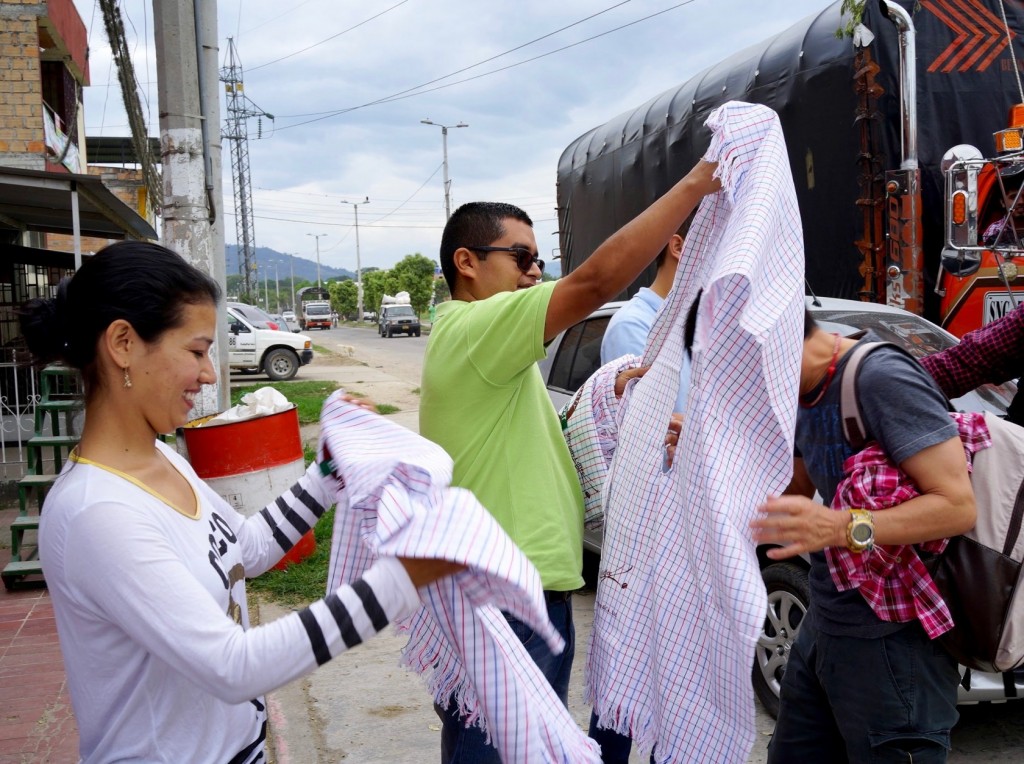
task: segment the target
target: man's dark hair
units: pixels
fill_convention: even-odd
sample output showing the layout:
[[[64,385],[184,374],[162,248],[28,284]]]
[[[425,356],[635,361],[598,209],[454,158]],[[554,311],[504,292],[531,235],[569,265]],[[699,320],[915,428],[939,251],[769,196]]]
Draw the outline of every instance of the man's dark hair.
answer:
[[[804,332],[803,339],[806,340],[818,326],[817,322],[813,317],[809,310],[805,307]]]
[[[683,222],[675,233],[685,240],[696,213],[695,209]],[[665,262],[669,252],[669,242],[658,255],[655,261],[656,268],[660,269]]]
[[[504,220],[515,219],[533,227],[532,219],[521,209],[511,204],[495,202],[471,202],[460,206],[452,215],[444,228],[440,248],[440,263],[443,275],[452,294],[455,294],[456,278],[456,269],[454,263],[454,253],[459,247],[488,246],[505,234]]]
[[[692,359],[692,348],[695,338],[697,315],[702,295],[703,290],[699,289],[695,298],[688,311],[684,326],[684,346],[688,357]]]

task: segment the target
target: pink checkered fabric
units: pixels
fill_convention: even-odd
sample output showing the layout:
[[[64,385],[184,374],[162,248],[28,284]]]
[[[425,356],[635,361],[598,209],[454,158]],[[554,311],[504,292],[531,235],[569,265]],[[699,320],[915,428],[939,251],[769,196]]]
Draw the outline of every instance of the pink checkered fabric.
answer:
[[[605,528],[593,631],[587,659],[586,693],[604,725],[631,735],[640,750],[654,749],[657,762],[695,761],[746,762],[755,738],[754,703],[749,671],[767,601],[749,525],[769,492],[781,493],[791,480],[803,319],[803,247],[802,230],[783,137],[776,113],[765,107],[733,102],[714,111],[707,122],[714,135],[706,158],[718,162],[723,191],[705,199],[688,234],[674,285],[653,326],[643,360],[653,368],[627,389],[620,422],[619,443],[605,488]],[[676,398],[686,313],[700,286],[704,290],[698,317],[686,418],[674,465],[665,471],[663,441]]]
[[[875,545],[871,551],[856,553],[842,547],[827,547],[825,553],[832,578],[839,592],[857,588],[877,616],[886,622],[907,622],[917,619],[932,640],[953,628],[953,618],[917,552],[942,553],[949,539],[939,539],[915,545]],[[859,508],[878,512],[917,497],[919,492],[908,476],[899,469],[875,442],[848,458],[844,464],[845,479],[839,484],[831,507],[836,510]],[[975,452],[993,445],[983,414],[952,412],[952,416],[957,425],[970,471]]]
[[[599,746],[582,732],[512,630],[501,611],[507,611],[529,625],[557,652],[565,646],[548,618],[539,573],[469,490],[450,487],[452,462],[443,449],[387,419],[346,402],[337,393],[326,401],[321,416],[321,449],[327,449],[340,482],[329,566],[328,591],[359,577],[378,556],[449,559],[468,566],[468,570],[419,589],[423,605],[408,621],[396,625],[411,635],[401,662],[424,676],[433,699],[445,705],[453,695],[461,712],[485,731],[505,762],[600,762]]]

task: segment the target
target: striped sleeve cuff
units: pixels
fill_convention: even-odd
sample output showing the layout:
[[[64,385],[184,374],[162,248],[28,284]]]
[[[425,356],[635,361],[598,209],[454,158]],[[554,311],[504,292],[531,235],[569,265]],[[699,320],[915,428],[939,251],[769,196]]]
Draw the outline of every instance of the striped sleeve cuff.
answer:
[[[298,614],[310,642],[311,649],[318,665],[322,665],[342,652],[362,643],[384,629],[389,623],[414,613],[420,603],[416,590],[400,562],[393,558],[382,558],[353,584],[340,587],[333,593]]]
[[[308,468],[303,476],[286,491],[260,511],[260,515],[267,524],[275,540],[284,552],[289,551],[317,522],[326,510],[333,497],[327,498],[318,466],[314,463]]]

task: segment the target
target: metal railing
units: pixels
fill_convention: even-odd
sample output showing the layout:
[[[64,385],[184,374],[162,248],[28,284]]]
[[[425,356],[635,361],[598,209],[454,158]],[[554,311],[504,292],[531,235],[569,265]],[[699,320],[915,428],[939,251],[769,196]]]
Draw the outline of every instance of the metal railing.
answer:
[[[25,351],[13,348],[1,348],[0,353],[0,482],[18,481],[26,472],[28,458],[26,442],[35,435],[36,409],[41,400],[40,370],[25,361]],[[52,434],[48,416],[41,434]],[[67,390],[67,396],[76,395],[78,390]]]

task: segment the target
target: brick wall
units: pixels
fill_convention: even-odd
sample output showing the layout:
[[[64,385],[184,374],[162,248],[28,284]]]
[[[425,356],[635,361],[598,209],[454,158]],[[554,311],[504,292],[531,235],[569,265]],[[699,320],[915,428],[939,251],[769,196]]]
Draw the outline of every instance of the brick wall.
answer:
[[[40,72],[38,23],[47,10],[44,0],[29,1],[20,3],[0,2],[0,164],[29,169],[45,170],[45,147],[43,125],[43,107]]]

